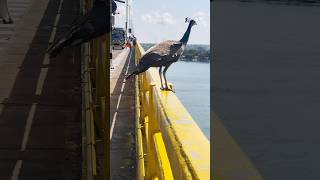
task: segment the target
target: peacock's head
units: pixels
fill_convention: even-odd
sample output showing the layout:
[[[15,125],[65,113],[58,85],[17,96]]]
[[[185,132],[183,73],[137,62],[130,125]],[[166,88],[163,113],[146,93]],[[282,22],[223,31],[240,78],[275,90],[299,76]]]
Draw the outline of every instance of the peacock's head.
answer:
[[[187,17],[186,19],[185,17],[185,21],[187,24],[187,22],[191,24],[191,26],[197,25],[196,21],[193,19]]]

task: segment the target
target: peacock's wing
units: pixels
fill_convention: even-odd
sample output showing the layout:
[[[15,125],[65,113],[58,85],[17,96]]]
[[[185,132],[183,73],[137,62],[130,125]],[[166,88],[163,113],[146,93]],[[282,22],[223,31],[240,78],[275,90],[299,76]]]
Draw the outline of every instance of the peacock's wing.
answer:
[[[149,49],[146,53],[155,53],[161,56],[166,56],[172,54],[172,52],[179,48],[179,46],[181,46],[179,41],[176,41],[168,40],[166,41],[165,41],[155,45]]]
[[[178,41],[174,41],[168,40],[170,41],[165,41],[162,45],[163,47],[161,48],[166,50],[163,54],[164,56],[168,56],[168,60],[170,61],[174,61],[178,60],[178,59],[184,51],[185,47],[185,46],[182,42]]]
[[[175,59],[175,60],[179,60],[177,59],[183,54],[185,47],[185,45],[181,43],[182,44],[178,46],[172,51],[173,53],[172,52],[171,57]]]
[[[139,66],[144,67],[149,67],[156,66],[160,61],[161,63],[161,60],[163,56],[160,55],[156,53],[150,52],[146,52],[142,57],[140,63],[139,61]]]
[[[162,66],[166,64],[166,62],[168,62],[175,61],[176,57],[176,55],[175,54],[180,51],[183,45],[181,42],[177,41],[168,40],[160,43],[152,47],[148,50],[146,52],[142,58],[141,57],[140,65],[145,67],[158,66]]]
[[[182,43],[178,41],[179,42],[175,43],[170,46],[170,55],[173,56],[177,56],[178,53],[179,55],[182,54],[182,53],[184,49],[184,47],[183,43]]]

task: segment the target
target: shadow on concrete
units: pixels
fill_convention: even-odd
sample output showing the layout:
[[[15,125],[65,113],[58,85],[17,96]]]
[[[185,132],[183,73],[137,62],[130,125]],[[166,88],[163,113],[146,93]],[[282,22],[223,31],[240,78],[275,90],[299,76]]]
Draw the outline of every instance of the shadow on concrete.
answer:
[[[135,66],[134,65],[134,49],[132,49],[127,59],[123,69],[118,79],[113,92],[110,96],[110,126],[111,126],[114,114],[117,110],[117,116],[114,128],[110,147],[111,167],[111,179],[121,179],[125,180],[130,179],[135,179],[136,170],[135,169],[136,160],[135,157],[135,135],[134,137],[135,129],[135,83],[134,78],[127,80],[123,90],[121,100],[118,109],[117,108],[118,99],[121,92],[121,88],[123,83],[127,66],[128,66],[130,54],[131,52],[131,59],[130,63],[129,72],[131,72]]]
[[[50,64],[46,66],[42,65],[45,54],[59,4],[59,1],[51,0],[49,4],[38,28],[36,34],[24,59],[10,95],[2,104],[4,106],[0,118],[0,179],[10,179],[17,159],[23,161],[19,179],[80,179],[81,175],[81,85],[80,49],[68,49],[59,55],[56,59],[52,59]],[[61,35],[66,28],[79,13],[79,1],[65,0],[62,7],[61,20],[58,26],[57,37]],[[22,141],[26,125],[26,122],[32,103],[37,103],[36,109],[27,146],[25,151],[20,151]],[[38,78],[40,74],[41,68],[48,68],[48,73],[43,88],[42,94],[38,96],[35,94]],[[9,50],[9,53],[15,54]]]

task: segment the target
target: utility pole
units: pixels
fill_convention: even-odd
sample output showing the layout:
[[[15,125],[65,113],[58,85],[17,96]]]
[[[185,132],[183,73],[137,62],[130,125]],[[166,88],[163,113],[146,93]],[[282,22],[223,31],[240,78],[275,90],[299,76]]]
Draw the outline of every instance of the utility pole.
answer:
[[[130,6],[130,21],[129,22],[131,30],[131,33],[134,34],[133,27],[133,21],[132,23],[133,19],[132,10],[132,6]]]
[[[126,38],[127,40],[128,34],[128,19],[129,15],[128,10],[129,12],[129,6],[128,1],[130,0],[126,0],[126,19],[125,26]]]

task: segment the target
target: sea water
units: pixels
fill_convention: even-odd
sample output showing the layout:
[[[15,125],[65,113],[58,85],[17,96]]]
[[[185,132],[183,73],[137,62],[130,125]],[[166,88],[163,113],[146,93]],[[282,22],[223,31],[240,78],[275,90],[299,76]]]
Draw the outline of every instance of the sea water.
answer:
[[[209,140],[210,138],[210,63],[188,62],[178,61],[170,66],[167,72],[167,78],[168,82],[171,82],[174,86],[175,93],[204,133]]]

